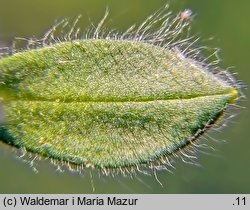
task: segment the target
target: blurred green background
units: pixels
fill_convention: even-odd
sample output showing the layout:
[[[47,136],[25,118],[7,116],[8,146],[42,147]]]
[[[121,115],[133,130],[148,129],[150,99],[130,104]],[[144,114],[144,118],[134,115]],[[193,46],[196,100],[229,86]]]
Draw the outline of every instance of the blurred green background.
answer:
[[[228,122],[226,127],[218,131],[210,132],[209,135],[220,142],[219,143],[208,139],[204,142],[215,147],[216,151],[206,150],[209,154],[198,154],[200,167],[189,165],[177,159],[176,168],[172,173],[165,171],[158,171],[158,178],[162,182],[163,188],[154,177],[140,174],[134,178],[116,177],[100,177],[93,171],[93,181],[95,188],[95,193],[250,193],[250,140],[248,131],[250,115],[248,101],[239,104],[247,108],[236,111],[237,116]],[[88,27],[90,18],[95,24],[103,17],[106,7],[110,8],[109,24],[122,32],[132,24],[141,22],[149,15],[166,4],[167,0],[62,0],[0,0],[0,47],[9,46],[15,37],[29,37],[33,36],[41,37],[54,22],[65,17],[71,17],[72,20],[80,14],[84,15],[81,22],[82,29]],[[221,66],[225,68],[234,65],[233,71],[238,73],[237,79],[243,80],[245,84],[250,84],[249,58],[250,42],[250,1],[242,0],[170,0],[171,8],[175,11],[180,11],[186,8],[192,9],[196,15],[193,24],[194,32],[205,39],[212,37],[215,38],[208,42],[209,46],[218,47],[222,50],[220,55],[223,59]],[[89,172],[81,176],[67,171],[60,173],[47,161],[40,161],[37,166],[38,174],[34,173],[31,167],[17,158],[13,150],[0,142],[0,193],[93,193]],[[249,92],[244,91],[249,99]],[[222,138],[227,143],[222,143]]]

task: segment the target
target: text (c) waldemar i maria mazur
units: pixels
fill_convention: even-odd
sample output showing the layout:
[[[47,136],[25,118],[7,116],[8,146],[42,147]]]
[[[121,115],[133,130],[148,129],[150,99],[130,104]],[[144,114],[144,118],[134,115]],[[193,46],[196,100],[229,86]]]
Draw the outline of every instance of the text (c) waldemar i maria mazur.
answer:
[[[74,205],[72,206],[92,205],[94,206],[99,205],[123,205],[134,206],[138,204],[138,199],[136,198],[118,198],[114,196],[113,197],[109,197],[109,196],[104,198],[94,197],[96,198],[81,197],[77,196],[79,197],[65,198],[55,198],[35,197],[20,197],[20,202],[22,206],[33,206],[40,205],[61,206]]]

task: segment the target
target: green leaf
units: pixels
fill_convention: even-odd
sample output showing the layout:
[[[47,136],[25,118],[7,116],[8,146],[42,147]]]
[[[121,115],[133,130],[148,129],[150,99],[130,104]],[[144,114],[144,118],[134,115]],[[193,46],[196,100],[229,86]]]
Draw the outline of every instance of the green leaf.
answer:
[[[33,153],[59,160],[67,161],[71,163],[100,168],[110,168],[131,167],[146,163],[150,163],[170,156],[187,145],[205,131],[209,125],[215,123],[229,105],[238,99],[238,90],[214,74],[206,70],[202,66],[190,59],[182,57],[174,50],[146,43],[126,40],[87,39],[60,43],[38,49],[25,51],[0,59],[0,95],[5,116],[5,120],[0,127],[0,139],[15,146],[24,148]]]

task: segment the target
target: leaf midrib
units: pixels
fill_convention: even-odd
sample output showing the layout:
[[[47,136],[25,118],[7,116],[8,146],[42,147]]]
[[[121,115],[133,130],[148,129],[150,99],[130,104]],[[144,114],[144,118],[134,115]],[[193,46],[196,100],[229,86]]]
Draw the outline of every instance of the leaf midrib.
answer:
[[[38,99],[32,98],[21,99],[13,100],[9,100],[12,101],[22,101],[39,102],[43,102],[62,103],[143,103],[159,101],[166,101],[183,100],[187,100],[200,98],[209,97],[215,97],[219,96],[224,97],[228,97],[230,101],[235,99],[235,97],[232,92],[233,91],[226,91],[228,92],[215,94],[199,95],[188,97],[180,97],[178,98],[176,97],[164,99],[163,98],[153,99],[127,100],[85,100],[73,100],[53,99],[49,100],[51,99],[36,98]]]

